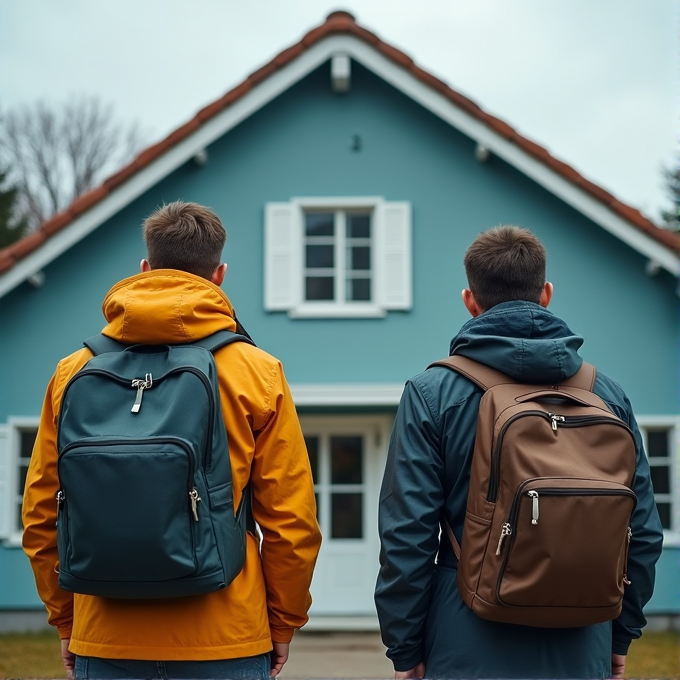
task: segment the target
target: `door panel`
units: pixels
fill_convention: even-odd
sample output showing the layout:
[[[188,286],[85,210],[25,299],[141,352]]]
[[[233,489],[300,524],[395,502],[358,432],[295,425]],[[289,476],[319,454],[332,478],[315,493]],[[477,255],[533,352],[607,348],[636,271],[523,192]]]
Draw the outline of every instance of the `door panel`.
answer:
[[[312,585],[313,602],[310,615],[374,615],[373,593],[378,567],[377,500],[392,419],[388,417],[375,417],[306,416],[301,419],[315,483],[317,513],[323,536],[323,541]]]

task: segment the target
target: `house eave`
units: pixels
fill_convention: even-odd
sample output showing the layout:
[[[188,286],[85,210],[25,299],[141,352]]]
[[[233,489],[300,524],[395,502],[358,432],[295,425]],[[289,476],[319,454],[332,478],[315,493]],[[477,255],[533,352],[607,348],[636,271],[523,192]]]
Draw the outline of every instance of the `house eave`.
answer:
[[[141,168],[86,211],[53,235],[0,276],[0,298],[32,276],[131,202],[212,143],[339,52],[347,55],[497,156],[510,164],[609,232],[675,276],[680,278],[680,254],[633,225],[606,204],[550,167],[546,162],[522,149],[511,137],[506,138],[479,118],[457,105],[440,88],[435,88],[396,61],[355,35],[342,33],[327,36],[308,47],[282,66],[274,70],[225,108],[203,122],[192,132]]]

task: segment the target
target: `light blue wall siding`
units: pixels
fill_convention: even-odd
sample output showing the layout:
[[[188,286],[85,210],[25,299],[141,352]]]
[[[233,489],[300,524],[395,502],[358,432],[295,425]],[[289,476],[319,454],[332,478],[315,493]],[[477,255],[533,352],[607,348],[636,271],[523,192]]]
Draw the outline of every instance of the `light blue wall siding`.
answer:
[[[656,567],[656,576],[655,591],[653,596],[645,610],[648,615],[657,614],[680,613],[680,547],[666,547]]]
[[[671,277],[663,273],[653,279],[644,274],[645,259],[497,158],[484,165],[474,159],[472,142],[355,64],[351,93],[342,96],[330,92],[327,67],[321,68],[209,148],[210,161],[203,169],[188,163],[47,268],[46,287],[35,291],[25,284],[0,302],[0,314],[13,322],[3,330],[0,349],[18,359],[2,365],[3,385],[21,384],[22,390],[2,390],[0,415],[36,413],[41,391],[56,360],[102,326],[100,304],[105,291],[119,278],[136,272],[143,250],[139,227],[144,216],[161,202],[181,198],[209,204],[220,214],[230,234],[224,256],[230,265],[225,286],[243,323],[262,347],[281,357],[291,382],[401,382],[447,351],[449,340],[466,318],[458,293],[466,285],[461,256],[479,230],[501,223],[516,223],[533,229],[549,250],[549,277],[557,286],[552,309],[586,338],[583,355],[622,383],[640,413],[677,413],[680,409],[678,389],[680,309]],[[263,311],[263,207],[265,202],[299,196],[341,196],[381,195],[390,200],[411,200],[413,207],[414,269],[414,310],[369,320],[291,320],[284,314]],[[362,151],[352,152],[349,142],[354,133],[362,136]]]
[[[40,600],[35,589],[33,574],[27,558],[21,549],[0,547],[0,609],[18,609],[27,608],[44,610],[44,606]]]
[[[679,375],[680,307],[670,275],[645,276],[645,259],[496,157],[482,165],[475,160],[473,142],[355,64],[350,92],[341,96],[330,91],[328,65],[319,69],[208,148],[210,162],[201,168],[189,162],[47,267],[45,287],[35,290],[25,283],[0,301],[0,417],[38,415],[46,384],[59,358],[79,347],[82,340],[102,329],[101,302],[108,288],[119,279],[136,273],[144,251],[140,228],[143,218],[164,201],[191,200],[211,206],[223,219],[229,235],[224,257],[230,266],[224,286],[240,318],[258,344],[283,360],[290,383],[401,383],[447,352],[450,339],[467,318],[458,293],[466,285],[462,261],[465,249],[480,230],[507,222],[529,227],[545,242],[549,253],[549,276],[556,288],[552,309],[587,339],[582,355],[623,384],[639,414],[680,413]],[[290,320],[285,313],[266,313],[263,308],[263,214],[266,201],[285,201],[294,196],[354,196],[377,195],[413,203],[414,306],[410,312],[391,313],[384,319],[348,320]],[[351,151],[351,136],[361,135],[362,150]],[[25,593],[27,604],[34,602],[33,592]],[[0,607],[8,605],[1,589]],[[0,564],[4,567],[6,555],[0,550]]]

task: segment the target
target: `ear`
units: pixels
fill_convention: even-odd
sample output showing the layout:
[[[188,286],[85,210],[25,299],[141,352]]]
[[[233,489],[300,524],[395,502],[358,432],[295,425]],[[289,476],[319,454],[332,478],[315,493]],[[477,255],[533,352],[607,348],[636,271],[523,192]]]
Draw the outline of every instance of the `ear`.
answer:
[[[215,269],[213,273],[211,278],[211,282],[218,286],[221,285],[225,277],[227,269],[227,263],[222,263]]]
[[[543,289],[539,303],[539,304],[545,308],[547,308],[552,298],[554,289],[553,284],[549,282],[546,282]]]
[[[461,294],[462,299],[465,306],[473,318],[479,316],[484,310],[480,307],[475,298],[473,293],[468,289],[464,289]]]
[[[140,263],[140,271],[143,273],[150,271],[151,271],[151,267],[147,259],[142,259]]]

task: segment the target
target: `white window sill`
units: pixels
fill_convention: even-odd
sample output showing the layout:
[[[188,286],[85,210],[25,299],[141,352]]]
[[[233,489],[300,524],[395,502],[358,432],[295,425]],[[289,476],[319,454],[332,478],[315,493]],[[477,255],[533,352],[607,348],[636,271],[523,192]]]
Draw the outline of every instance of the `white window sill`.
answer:
[[[664,530],[664,536],[663,545],[666,549],[666,547],[680,547],[680,533],[667,530]]]
[[[22,533],[15,533],[0,542],[3,548],[22,548]]]
[[[383,308],[372,304],[347,304],[341,305],[330,303],[307,303],[288,311],[289,318],[383,318],[387,315],[387,311]]]

